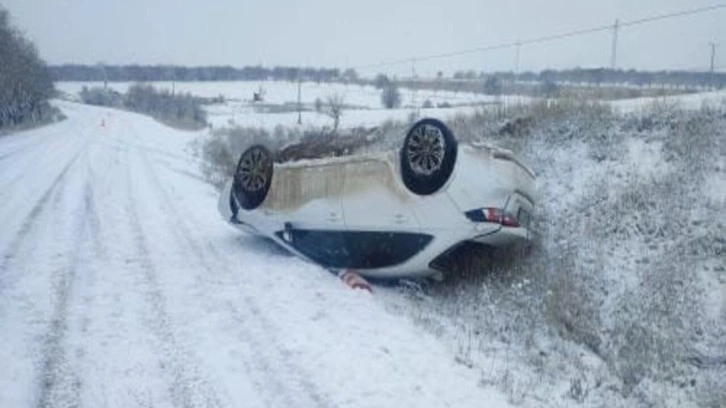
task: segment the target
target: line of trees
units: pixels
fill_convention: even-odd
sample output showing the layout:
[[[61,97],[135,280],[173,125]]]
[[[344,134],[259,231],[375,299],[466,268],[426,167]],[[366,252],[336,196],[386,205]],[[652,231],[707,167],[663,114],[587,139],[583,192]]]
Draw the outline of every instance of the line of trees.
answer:
[[[46,65],[39,56],[34,44],[30,41],[18,30],[11,26],[9,12],[0,6],[0,128],[18,125],[31,122],[40,122],[45,120],[53,113],[48,101],[55,93],[52,79]]]
[[[716,72],[712,76],[710,72],[702,71],[645,71],[602,68],[576,68],[560,70],[544,70],[538,73],[534,72],[524,72],[516,74],[512,72],[494,72],[458,71],[453,74],[452,78],[456,80],[481,80],[493,76],[505,81],[514,80],[518,81],[543,83],[547,82],[589,85],[615,84],[648,87],[653,87],[665,85],[687,87],[704,87],[713,86],[719,88],[726,88],[726,73]]]
[[[167,65],[91,65],[68,64],[50,67],[53,78],[58,81],[118,81],[133,82],[156,81],[212,81],[271,80],[294,81],[299,80],[320,82],[343,81],[354,81],[359,78],[355,70],[349,69],[342,72],[336,68],[322,68],[274,67],[250,66],[239,68],[228,66],[217,66],[191,67]]]
[[[240,68],[225,66],[190,67],[169,65],[91,65],[67,64],[49,67],[52,77],[57,81],[120,81],[133,82],[156,81],[228,81],[265,80],[331,82],[348,82],[364,84],[377,84],[382,74],[372,80],[362,79],[355,69],[317,68],[247,66]],[[628,85],[644,87],[670,86],[691,87],[726,87],[726,73],[716,73],[689,71],[646,71],[599,68],[576,68],[560,70],[544,70],[540,72],[498,72],[456,71],[450,78],[445,78],[440,70],[435,82],[464,81],[483,81],[490,77],[495,77],[502,81],[544,82],[577,84],[586,86],[608,84]]]

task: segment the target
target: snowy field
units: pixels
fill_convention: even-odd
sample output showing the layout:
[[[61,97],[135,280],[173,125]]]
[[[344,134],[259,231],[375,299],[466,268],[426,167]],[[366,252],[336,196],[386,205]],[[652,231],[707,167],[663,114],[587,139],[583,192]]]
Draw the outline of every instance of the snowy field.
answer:
[[[382,107],[379,90],[371,86],[305,82],[301,84],[301,101],[305,110],[302,115],[302,126],[331,126],[331,118],[314,110],[316,99],[326,103],[327,98],[336,95],[342,96],[345,107],[340,124],[343,128],[378,125],[387,120],[404,120],[415,111],[414,106],[421,106],[428,100],[434,107],[451,106],[438,109],[420,109],[422,114],[446,118],[475,111],[474,106],[528,103],[532,98],[520,96],[509,96],[495,97],[476,93],[401,89],[401,108],[388,110]],[[298,126],[297,104],[298,84],[292,82],[272,81],[241,82],[150,82],[158,88],[190,93],[197,96],[210,98],[224,96],[226,103],[207,106],[208,120],[214,127],[251,126],[271,129],[277,126]],[[57,89],[70,95],[77,95],[83,87],[104,86],[97,82],[61,82],[56,85]],[[125,93],[131,83],[108,83],[109,88]],[[253,93],[258,92],[261,87],[264,91],[264,105],[252,103]]]
[[[388,120],[405,121],[413,114],[449,119],[459,115],[467,115],[487,107],[504,107],[528,104],[537,99],[525,96],[505,95],[497,97],[475,93],[442,91],[400,89],[402,99],[401,108],[385,109],[381,106],[380,90],[369,86],[306,82],[301,84],[301,101],[304,108],[301,118],[303,127],[314,127],[331,126],[332,120],[329,116],[315,111],[315,100],[325,103],[328,97],[336,95],[342,96],[345,107],[340,122],[340,128],[351,128],[361,126],[376,126]],[[206,106],[209,122],[214,128],[239,126],[264,128],[270,130],[278,126],[289,127],[298,127],[297,99],[298,83],[279,81],[243,81],[221,82],[149,82],[157,88],[191,93],[196,96],[211,98],[223,96],[226,103]],[[604,102],[612,105],[615,110],[622,113],[635,113],[656,103],[666,106],[676,105],[686,109],[698,109],[706,105],[720,106],[726,98],[726,92],[720,91],[674,96],[639,98]],[[75,99],[83,87],[96,87],[104,85],[98,82],[58,82],[55,88]],[[111,82],[107,86],[124,94],[133,83],[127,82]],[[262,89],[264,93],[264,104],[252,103],[252,95]],[[420,108],[428,100],[434,108]]]
[[[651,108],[654,104],[658,104],[664,107],[675,107],[690,110],[694,110],[706,107],[720,107],[726,105],[726,91],[713,91],[692,94],[680,95],[676,95],[661,97],[636,98],[611,102],[612,106],[618,111],[622,113],[637,113],[645,109]]]

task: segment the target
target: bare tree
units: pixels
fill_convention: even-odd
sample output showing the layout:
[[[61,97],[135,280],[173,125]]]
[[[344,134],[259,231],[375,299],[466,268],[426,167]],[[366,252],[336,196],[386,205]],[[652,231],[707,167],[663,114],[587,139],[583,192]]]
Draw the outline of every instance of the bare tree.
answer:
[[[485,94],[489,95],[498,96],[502,94],[503,87],[502,83],[500,79],[494,76],[490,76],[485,82],[483,88]]]
[[[559,85],[555,82],[551,80],[545,80],[539,87],[539,91],[544,97],[549,98],[554,98],[558,97],[560,93],[560,89]]]
[[[358,74],[356,70],[351,68],[348,68],[343,72],[342,77],[343,78],[345,82],[356,82],[359,78]]]
[[[324,111],[325,114],[333,119],[334,122],[333,127],[333,133],[337,132],[339,124],[340,117],[342,116],[344,105],[344,95],[339,93],[335,93],[328,96],[326,101],[326,105]]]
[[[379,74],[375,77],[374,82],[374,84],[377,89],[383,89],[390,85],[391,81],[386,74]]]
[[[395,84],[391,83],[383,88],[381,95],[381,101],[384,107],[388,109],[398,108],[401,104],[401,96],[399,91]]]

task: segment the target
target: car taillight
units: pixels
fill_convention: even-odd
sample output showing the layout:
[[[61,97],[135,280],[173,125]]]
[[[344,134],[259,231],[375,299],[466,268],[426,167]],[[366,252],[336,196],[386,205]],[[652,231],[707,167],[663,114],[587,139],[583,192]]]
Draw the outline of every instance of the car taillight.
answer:
[[[478,222],[492,222],[501,224],[505,226],[514,227],[521,227],[517,219],[513,214],[498,208],[481,208],[483,209],[472,210],[465,213],[465,214],[471,221]]]

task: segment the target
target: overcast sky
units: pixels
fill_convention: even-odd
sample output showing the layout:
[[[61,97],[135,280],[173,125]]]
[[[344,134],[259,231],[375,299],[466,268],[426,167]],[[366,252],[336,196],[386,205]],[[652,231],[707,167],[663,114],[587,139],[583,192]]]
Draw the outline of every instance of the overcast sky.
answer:
[[[164,63],[190,65],[268,65],[357,67],[387,61],[468,49],[532,38],[613,23],[615,19],[630,20],[717,4],[720,0],[449,0],[443,1],[409,0],[204,0],[0,0],[13,16],[13,20],[35,43],[48,63],[128,63],[151,64]],[[709,41],[722,42],[717,66],[726,66],[726,8],[708,13],[622,29],[619,37],[618,66],[624,68],[658,69],[662,68],[705,69],[709,64]],[[607,66],[610,60],[612,33],[604,32],[556,42],[521,47],[520,70],[549,68]],[[513,48],[452,58],[407,63],[397,66],[358,70],[365,75],[380,71],[390,74],[410,73],[413,67],[420,75],[441,70],[449,74],[455,69],[510,70],[515,69],[516,53]]]

